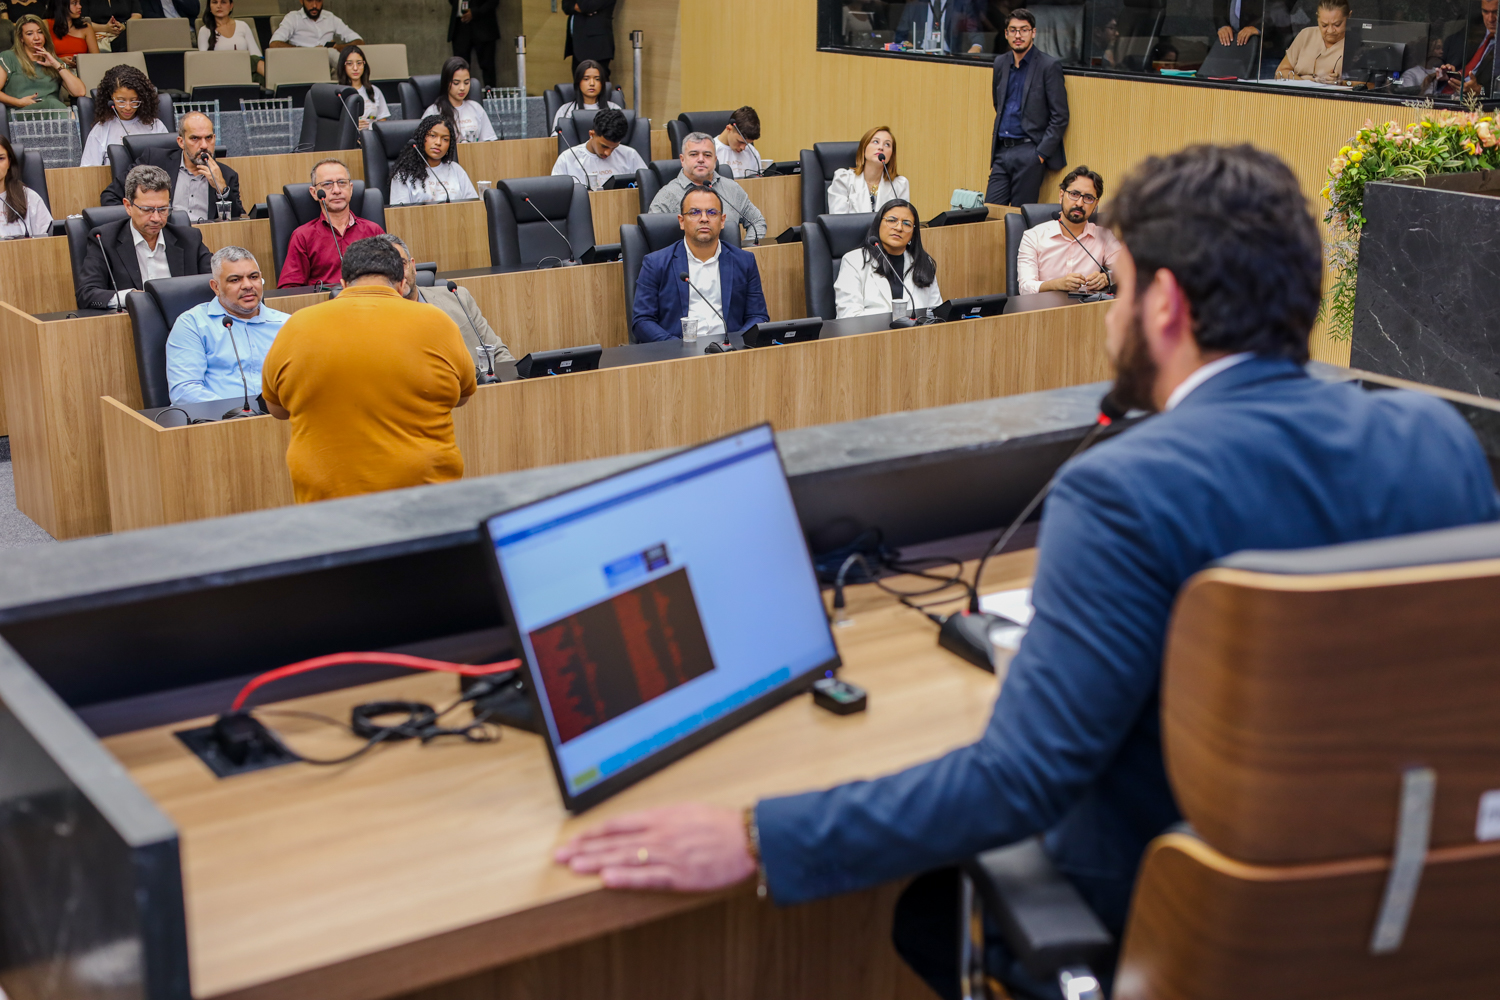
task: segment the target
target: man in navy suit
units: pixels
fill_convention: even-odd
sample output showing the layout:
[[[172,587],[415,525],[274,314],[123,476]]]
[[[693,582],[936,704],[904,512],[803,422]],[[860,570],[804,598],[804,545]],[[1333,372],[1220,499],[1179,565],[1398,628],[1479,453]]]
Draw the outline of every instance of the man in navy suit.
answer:
[[[645,256],[635,289],[633,333],[636,342],[681,339],[683,318],[695,320],[699,337],[723,336],[726,330],[737,333],[769,319],[754,255],[720,240],[725,218],[722,200],[712,188],[694,187],[685,192],[677,218],[685,236],[683,241]]]
[[[992,165],[985,198],[986,203],[1019,206],[1037,201],[1044,169],[1061,171],[1067,164],[1062,142],[1069,120],[1069,108],[1061,62],[1036,48],[1035,16],[1028,10],[1019,7],[1010,13],[1004,35],[1011,49],[995,58],[992,80],[992,99],[996,113],[992,133]]]
[[[686,804],[626,816],[576,838],[557,853],[578,872],[600,872],[606,886],[707,891],[760,874],[776,903],[791,904],[922,873],[897,905],[897,948],[942,996],[957,996],[957,880],[952,866],[977,853],[1045,832],[1046,851],[1117,935],[1124,924],[1136,870],[1147,842],[1181,818],[1164,768],[1159,721],[1160,668],[1172,604],[1185,580],[1214,561],[1238,550],[1312,547],[1495,520],[1500,511],[1484,454],[1458,412],[1436,397],[1318,382],[1303,369],[1321,287],[1320,237],[1294,175],[1279,159],[1251,147],[1197,147],[1145,162],[1111,203],[1112,223],[1124,246],[1114,264],[1120,290],[1106,321],[1121,404],[1160,413],[1069,462],[1058,477],[1041,522],[1032,624],[1012,662],[986,732],[978,742],[892,776],[761,802],[748,813]],[[1057,985],[1032,983],[1000,953],[995,967],[1017,996],[1059,996]]]

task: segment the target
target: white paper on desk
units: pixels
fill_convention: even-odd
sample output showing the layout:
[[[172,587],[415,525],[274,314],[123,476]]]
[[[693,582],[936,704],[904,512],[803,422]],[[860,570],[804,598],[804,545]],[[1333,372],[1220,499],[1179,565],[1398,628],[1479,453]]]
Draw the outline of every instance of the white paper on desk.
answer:
[[[1002,616],[1019,624],[1015,626],[1007,625],[992,627],[990,631],[991,643],[1001,649],[1012,653],[1019,648],[1033,614],[1030,598],[1031,588],[1020,588],[986,595],[980,601],[981,611]]]

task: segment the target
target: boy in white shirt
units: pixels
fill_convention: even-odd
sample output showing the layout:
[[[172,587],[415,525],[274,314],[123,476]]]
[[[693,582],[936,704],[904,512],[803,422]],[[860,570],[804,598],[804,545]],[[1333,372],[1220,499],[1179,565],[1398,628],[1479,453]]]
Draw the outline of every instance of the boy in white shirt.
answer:
[[[619,174],[633,174],[647,165],[636,150],[623,144],[629,130],[624,113],[615,109],[605,109],[596,115],[587,141],[566,150],[558,157],[551,172],[553,176],[567,174],[591,190],[599,190],[613,176]]]
[[[731,167],[735,179],[760,176],[763,166],[763,161],[753,143],[761,137],[761,127],[757,112],[751,106],[742,106],[732,113],[728,124],[715,140],[715,150],[718,161]]]

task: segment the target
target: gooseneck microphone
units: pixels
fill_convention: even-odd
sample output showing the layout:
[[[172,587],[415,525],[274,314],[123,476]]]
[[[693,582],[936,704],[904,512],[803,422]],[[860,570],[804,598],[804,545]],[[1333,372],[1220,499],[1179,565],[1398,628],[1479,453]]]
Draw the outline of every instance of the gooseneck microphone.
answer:
[[[233,409],[225,413],[221,419],[231,419],[258,415],[250,406],[248,391],[248,383],[244,371],[241,357],[238,351],[232,328],[233,324],[233,318],[227,315],[223,318],[223,327],[229,335],[234,352],[242,383],[244,394],[244,403],[242,409]]]
[[[577,153],[575,147],[569,146],[569,151],[578,164],[583,175],[584,183],[586,188],[590,188],[590,176],[585,165]]]
[[[99,244],[110,281],[115,293],[113,300],[113,307],[116,312],[124,312],[123,296],[113,273],[102,239],[102,235],[96,231],[93,235]]]
[[[721,351],[725,348],[732,348],[729,339],[728,325],[719,309],[692,283],[688,271],[679,272],[679,279],[686,284],[692,291],[696,292],[702,300],[719,318],[724,328],[724,338]]]
[[[1090,259],[1109,280],[1109,285],[1106,287],[1113,287],[1114,283],[1113,277],[1107,266],[1101,263],[1075,235],[1065,226],[1060,226],[1061,229],[1068,234],[1071,239],[1088,255]]]
[[[549,225],[564,242],[568,249],[569,258],[559,266],[574,266],[578,265],[571,243],[566,236],[532,201],[529,195],[523,195],[524,202],[533,209],[541,219]]]
[[[883,266],[887,274],[894,278],[899,286],[905,291],[904,282],[904,275],[897,274],[894,267],[890,262],[883,247],[877,238],[867,246],[870,251]]]
[[[339,235],[333,225],[329,216],[326,203],[327,193],[323,188],[315,188],[315,197],[318,203],[321,217],[329,230],[342,267],[344,255],[343,250],[339,242]],[[333,287],[320,281],[314,286],[315,291],[331,291]]]
[[[493,347],[485,344],[477,333],[477,329],[468,315],[466,309],[461,309],[474,337],[486,359],[487,369],[486,375],[493,380],[495,375]],[[446,281],[446,287],[449,292],[457,296],[459,286],[452,280]]]

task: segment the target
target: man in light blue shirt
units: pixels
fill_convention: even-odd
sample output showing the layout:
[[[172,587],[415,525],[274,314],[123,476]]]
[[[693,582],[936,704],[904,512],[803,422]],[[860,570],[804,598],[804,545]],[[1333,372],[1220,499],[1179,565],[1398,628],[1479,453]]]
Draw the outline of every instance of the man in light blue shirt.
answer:
[[[243,398],[249,385],[259,392],[263,360],[282,325],[290,315],[262,305],[265,281],[254,255],[244,248],[230,246],[217,251],[212,258],[212,277],[210,285],[216,297],[183,313],[175,323],[166,344],[166,364],[171,404]]]

